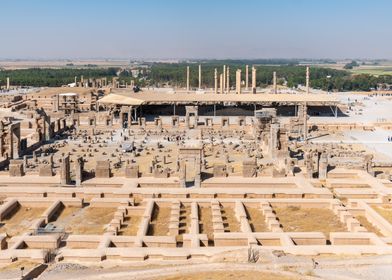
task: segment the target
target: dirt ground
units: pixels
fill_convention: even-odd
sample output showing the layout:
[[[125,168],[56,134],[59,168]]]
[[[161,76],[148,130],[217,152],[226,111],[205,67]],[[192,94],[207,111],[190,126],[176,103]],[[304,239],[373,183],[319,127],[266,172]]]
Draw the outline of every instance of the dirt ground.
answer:
[[[208,239],[211,240],[213,239],[213,232],[212,217],[211,208],[209,207],[200,207],[199,205],[199,229],[201,234],[207,234]]]
[[[139,228],[139,225],[141,220],[141,216],[137,216],[134,215],[130,216],[126,216],[124,220],[124,224],[119,231],[119,235],[127,235],[134,236],[136,235]]]
[[[151,221],[147,235],[158,236],[165,236],[168,234],[169,228],[169,224],[171,209],[168,207],[160,207],[156,205],[154,208]]]
[[[240,230],[240,225],[238,220],[235,216],[234,209],[230,207],[221,207],[222,218],[225,230],[225,232],[239,232]]]
[[[392,206],[386,206],[386,205],[382,207],[380,206],[373,206],[373,209],[376,211],[384,218],[389,222],[392,223]]]
[[[343,232],[347,231],[346,226],[340,222],[339,218],[329,209],[315,208],[302,208],[294,206],[287,207],[281,207],[273,208],[282,226],[284,231],[289,232],[323,232],[329,239],[329,232]]]
[[[29,207],[19,206],[19,208],[0,223],[1,227],[0,228],[0,233],[7,233],[10,237],[18,235],[24,232],[28,229],[32,222],[34,220],[40,217],[40,216],[47,208],[35,207]]]
[[[265,217],[262,212],[261,209],[257,208],[249,207],[245,207],[245,208],[248,218],[250,226],[253,232],[264,232],[269,231],[269,230],[265,222]]]
[[[66,232],[70,232],[74,234],[103,234],[105,230],[104,226],[110,222],[113,218],[114,213],[116,210],[116,208],[93,208],[87,207],[76,213],[65,228]]]
[[[369,222],[365,216],[359,215],[355,217],[360,223],[363,227],[365,227],[368,231],[373,232],[379,236],[382,237],[383,235],[378,229]]]
[[[276,274],[266,274],[256,271],[210,271],[208,272],[203,272],[188,274],[184,274],[180,276],[155,277],[150,279],[155,280],[202,280],[200,279],[207,280],[262,280],[292,280],[301,279],[296,277],[284,276]]]

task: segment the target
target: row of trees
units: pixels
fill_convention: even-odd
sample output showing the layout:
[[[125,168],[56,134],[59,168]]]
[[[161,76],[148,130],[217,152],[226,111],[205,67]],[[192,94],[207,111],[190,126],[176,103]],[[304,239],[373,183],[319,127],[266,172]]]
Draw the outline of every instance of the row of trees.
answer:
[[[75,77],[76,75],[79,82],[80,78],[83,74],[84,79],[93,78],[98,78],[107,77],[109,81],[112,77],[117,76],[118,68],[113,68],[81,69],[52,69],[34,68],[29,69],[7,70],[0,71],[0,85],[5,85],[7,77],[10,77],[12,85],[23,86],[34,86],[39,87],[41,86],[56,87],[68,84],[74,82]]]
[[[370,75],[352,75],[349,71],[330,69],[332,68],[311,67],[310,74],[311,86],[315,88],[332,91],[367,91],[376,88],[379,83],[392,84],[392,76],[387,75],[377,77]],[[306,66],[290,65],[275,66],[261,65],[256,67],[257,71],[257,86],[264,87],[273,84],[273,72],[276,71],[279,84],[285,83],[290,88],[306,84]],[[149,80],[151,84],[158,85],[165,84],[184,87],[186,84],[186,64],[153,64],[151,70]],[[218,68],[218,75],[223,72],[222,64],[206,63],[202,65],[202,82],[203,86],[214,87],[214,69]],[[245,80],[245,65],[232,64],[227,64],[230,68],[230,79],[233,86],[235,82],[235,73],[236,69],[242,69],[242,80]],[[198,65],[190,65],[190,82],[192,86],[198,86]],[[251,67],[249,67],[249,84],[251,77]]]

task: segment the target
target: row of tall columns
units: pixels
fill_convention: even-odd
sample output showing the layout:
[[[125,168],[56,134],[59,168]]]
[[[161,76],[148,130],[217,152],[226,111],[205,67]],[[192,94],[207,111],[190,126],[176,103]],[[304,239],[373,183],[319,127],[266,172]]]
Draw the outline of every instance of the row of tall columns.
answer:
[[[223,64],[223,73],[218,76],[218,72],[216,68],[214,70],[214,94],[221,93],[230,92],[230,67]],[[256,82],[257,72],[256,68],[252,65],[251,82],[251,87],[252,93],[256,93]],[[309,66],[306,69],[306,93],[310,93],[310,75]],[[238,73],[242,73],[240,69],[236,71],[236,93],[240,93],[241,83],[241,77],[237,77]],[[246,65],[245,72],[245,90],[249,90],[249,65]],[[186,74],[186,89],[189,93],[190,87],[190,69],[187,65]],[[273,93],[276,94],[278,93],[277,86],[277,75],[275,71],[273,73]],[[199,89],[201,89],[202,78],[201,69],[201,65],[199,65],[198,70],[199,70],[198,85]],[[80,79],[83,80],[83,75]],[[7,88],[8,86],[8,79],[7,81]]]
[[[189,92],[190,88],[190,70],[189,66],[187,66],[186,75],[186,91]],[[198,88],[201,89],[202,76],[201,71],[201,64],[199,64],[198,69]]]

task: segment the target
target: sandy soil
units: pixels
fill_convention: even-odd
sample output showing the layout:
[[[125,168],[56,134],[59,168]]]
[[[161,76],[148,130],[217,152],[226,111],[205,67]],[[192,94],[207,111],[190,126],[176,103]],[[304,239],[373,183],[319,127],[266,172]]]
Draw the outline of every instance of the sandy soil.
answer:
[[[225,232],[239,232],[240,230],[240,225],[238,220],[235,216],[234,209],[230,207],[223,207],[222,205],[221,210],[223,223]]]
[[[378,206],[373,206],[373,209],[376,211],[389,222],[392,223],[392,207],[382,206],[384,207]]]
[[[169,228],[169,224],[171,209],[168,207],[160,207],[156,204],[153,211],[152,217],[147,235],[158,236],[165,236],[168,234]]]
[[[19,206],[18,210],[14,212],[0,223],[2,225],[0,228],[0,233],[7,233],[10,237],[14,236],[19,235],[27,230],[33,221],[34,220],[40,217],[40,216],[47,208],[34,208]]]
[[[93,208],[87,207],[82,209],[77,213],[73,217],[65,228],[66,232],[70,232],[74,234],[103,234],[105,230],[104,226],[110,222],[113,218],[114,213],[116,210],[116,208]]]
[[[262,232],[269,231],[269,230],[265,222],[265,217],[262,212],[261,209],[257,208],[249,207],[245,207],[245,210],[247,214],[250,226],[253,232]]]
[[[118,233],[120,235],[127,235],[134,236],[136,235],[139,228],[139,225],[141,220],[141,216],[126,216],[124,220],[124,223]]]
[[[365,216],[359,215],[355,217],[360,223],[363,227],[365,227],[368,231],[373,232],[377,235],[381,237],[383,237],[383,234],[374,226],[369,222]]]
[[[184,274],[180,276],[155,277],[150,279],[157,280],[198,280],[202,279],[207,280],[261,280],[259,279],[268,280],[290,280],[301,279],[297,277],[284,276],[277,274],[267,274],[259,272],[251,271],[211,271],[209,272],[204,272]]]
[[[283,230],[287,232],[323,232],[329,239],[329,232],[343,232],[347,230],[346,226],[342,224],[336,215],[332,211],[328,209],[316,208],[303,208],[291,206],[287,207],[282,207],[274,208],[279,221],[283,227]]]
[[[203,207],[199,206],[199,229],[201,234],[207,234],[207,236],[209,240],[213,240],[213,232],[212,217],[211,208],[209,207]]]

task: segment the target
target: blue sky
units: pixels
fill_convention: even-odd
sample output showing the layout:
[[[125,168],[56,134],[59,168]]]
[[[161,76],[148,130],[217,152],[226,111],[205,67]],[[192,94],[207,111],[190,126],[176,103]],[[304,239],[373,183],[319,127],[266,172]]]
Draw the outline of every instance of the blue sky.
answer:
[[[380,58],[392,59],[392,1],[385,0],[140,0],[18,0],[0,0],[0,58],[188,58]]]

